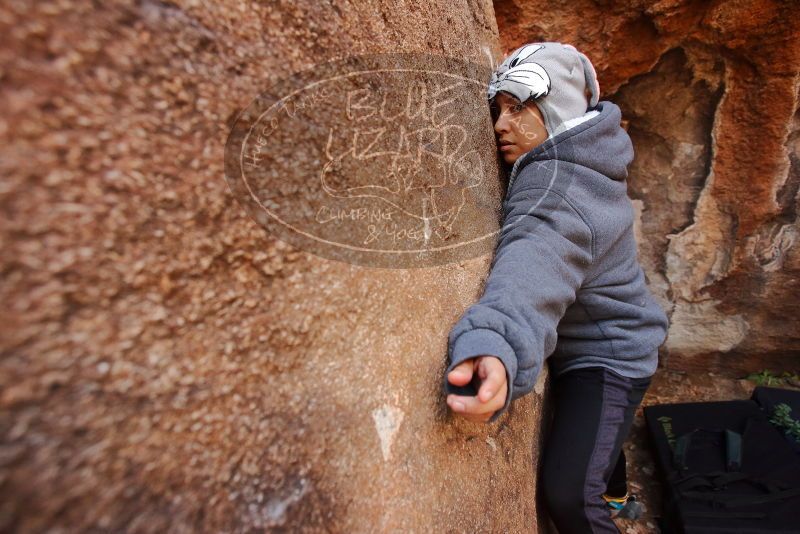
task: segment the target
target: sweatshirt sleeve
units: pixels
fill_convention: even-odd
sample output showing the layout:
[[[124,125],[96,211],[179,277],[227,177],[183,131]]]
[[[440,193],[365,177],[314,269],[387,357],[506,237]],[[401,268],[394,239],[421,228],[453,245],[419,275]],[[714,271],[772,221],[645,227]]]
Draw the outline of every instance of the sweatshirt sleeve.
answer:
[[[555,350],[558,324],[568,306],[572,304],[593,260],[593,232],[584,217],[561,192],[541,187],[515,187],[515,191],[504,207],[503,224],[481,300],[468,308],[451,330],[448,339],[449,364],[444,377],[446,393],[475,395],[478,391],[452,386],[447,380],[447,373],[463,361],[481,355],[497,356],[505,366],[509,390],[504,405],[488,421],[493,422],[508,409],[511,401],[531,392],[546,358]]]

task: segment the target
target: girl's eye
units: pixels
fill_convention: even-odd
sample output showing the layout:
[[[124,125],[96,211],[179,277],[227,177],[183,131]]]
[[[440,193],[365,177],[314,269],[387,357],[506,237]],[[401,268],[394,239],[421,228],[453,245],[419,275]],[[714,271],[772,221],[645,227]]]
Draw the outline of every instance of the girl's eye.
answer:
[[[523,111],[525,106],[521,104],[515,104],[511,109],[513,113],[518,113],[522,111]]]

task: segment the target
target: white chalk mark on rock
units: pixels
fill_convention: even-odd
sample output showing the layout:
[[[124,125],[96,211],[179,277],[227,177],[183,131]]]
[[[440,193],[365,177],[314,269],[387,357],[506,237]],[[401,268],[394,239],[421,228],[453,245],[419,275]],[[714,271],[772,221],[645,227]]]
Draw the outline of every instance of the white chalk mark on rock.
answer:
[[[386,462],[391,458],[391,447],[404,417],[404,412],[398,408],[385,403],[381,408],[373,410],[372,414],[375,424],[376,430],[380,439],[383,456]]]
[[[489,65],[492,70],[496,69],[495,68],[495,60],[493,55],[489,47],[490,46],[485,45],[483,47],[482,45],[482,50],[489,60]]]
[[[308,491],[309,487],[309,483],[305,478],[301,478],[285,491],[283,495],[271,497],[266,504],[263,511],[263,518],[257,517],[256,513],[258,506],[254,503],[250,505],[250,512],[259,528],[281,526],[285,525],[287,518],[286,514],[288,509],[295,503],[301,500]],[[260,499],[264,497],[259,496]]]

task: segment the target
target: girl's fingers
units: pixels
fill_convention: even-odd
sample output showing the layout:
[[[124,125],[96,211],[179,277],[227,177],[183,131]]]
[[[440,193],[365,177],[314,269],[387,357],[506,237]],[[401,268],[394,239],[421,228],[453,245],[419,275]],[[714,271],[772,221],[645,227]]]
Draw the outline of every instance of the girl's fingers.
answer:
[[[502,407],[502,403],[499,403],[499,397],[496,396],[486,403],[480,401],[477,396],[461,396],[452,394],[448,396],[447,401],[451,408],[458,413],[475,414],[482,414],[491,413]],[[459,404],[464,407],[459,408]]]
[[[467,384],[472,380],[474,365],[471,360],[467,360],[456,366],[452,369],[448,375],[448,381],[452,384],[461,386]]]
[[[472,422],[481,423],[487,422],[495,412],[504,405],[507,389],[505,367],[497,357],[489,356],[484,356],[471,359],[456,366],[452,371],[460,371],[455,375],[461,375],[454,381],[463,382],[467,374],[477,373],[481,383],[477,396],[466,396],[451,394],[447,396],[447,403],[454,412]]]
[[[478,374],[483,379],[478,394],[478,398],[481,402],[488,403],[492,402],[503,390],[506,386],[506,380],[505,367],[499,359],[492,357],[483,357],[480,364],[482,370]]]

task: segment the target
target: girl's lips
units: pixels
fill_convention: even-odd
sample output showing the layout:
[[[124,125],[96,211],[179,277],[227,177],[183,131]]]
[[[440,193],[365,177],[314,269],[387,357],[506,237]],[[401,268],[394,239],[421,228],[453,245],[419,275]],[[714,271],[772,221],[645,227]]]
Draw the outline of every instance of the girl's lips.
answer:
[[[500,145],[500,150],[506,150],[511,148],[515,146],[516,145],[510,144],[504,144]]]

